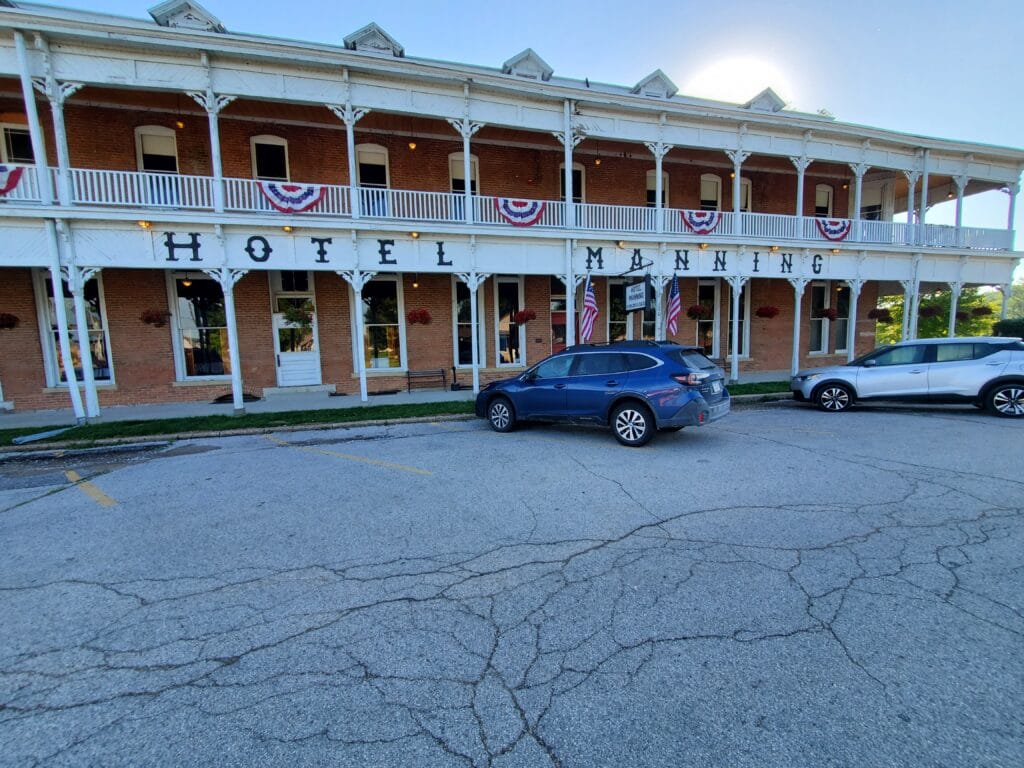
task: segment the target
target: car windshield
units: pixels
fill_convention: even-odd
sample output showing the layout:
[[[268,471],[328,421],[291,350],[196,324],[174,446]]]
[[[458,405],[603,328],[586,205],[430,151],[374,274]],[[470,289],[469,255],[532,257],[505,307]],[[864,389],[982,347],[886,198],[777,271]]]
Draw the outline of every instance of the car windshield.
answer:
[[[847,366],[862,366],[866,360],[873,358],[880,353],[892,348],[895,345],[889,345],[877,348],[845,364]]]
[[[691,369],[704,370],[714,369],[716,367],[713,361],[700,352],[693,350],[671,350],[666,354],[669,358]]]

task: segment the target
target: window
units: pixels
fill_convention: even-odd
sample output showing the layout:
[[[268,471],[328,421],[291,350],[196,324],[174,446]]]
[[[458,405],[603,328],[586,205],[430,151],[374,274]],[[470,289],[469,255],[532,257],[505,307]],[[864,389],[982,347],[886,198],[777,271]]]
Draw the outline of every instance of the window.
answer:
[[[847,286],[843,286],[838,289],[836,296],[836,302],[837,318],[835,322],[835,349],[836,353],[844,353],[848,351],[848,343],[850,303],[850,288]]]
[[[748,347],[748,337],[750,305],[749,281],[741,290],[739,298],[739,305],[738,350],[740,358],[749,356]],[[727,347],[730,358],[732,354],[733,324],[731,303],[732,297],[730,293]]]
[[[811,293],[811,310],[810,345],[809,352],[813,354],[823,354],[828,352],[828,318],[821,316],[824,310],[830,307],[828,283],[813,283]]]
[[[310,276],[308,271],[286,270],[272,273],[274,284],[275,293],[289,293],[312,294]]]
[[[140,171],[158,173],[178,173],[177,153],[175,132],[171,129],[160,126],[142,126],[135,129],[138,168]]]
[[[654,169],[646,172],[646,206],[652,208],[657,207],[656,201],[657,189],[657,171]],[[668,207],[668,191],[669,185],[667,172],[662,171],[662,192],[661,207]]]
[[[260,135],[251,138],[252,171],[254,179],[277,181],[286,181],[290,179],[289,170],[287,144],[287,140],[271,135]]]
[[[449,155],[449,167],[451,190],[452,193],[461,194],[465,193],[465,181],[463,153],[453,153]],[[478,158],[474,155],[470,155],[471,179],[470,193],[474,195],[478,194],[479,177],[478,162]]]
[[[751,195],[752,183],[749,178],[741,177],[740,182],[740,208],[741,212],[750,212],[751,208]]]
[[[453,277],[453,296],[454,303],[453,312],[455,340],[455,365],[460,366],[472,366],[472,332],[470,291],[467,285]],[[478,352],[478,360],[480,365],[486,364],[483,348],[483,324],[480,315],[483,305],[478,291],[478,320],[479,324],[477,344]]]
[[[387,148],[372,143],[356,146],[357,166],[357,182],[360,189],[360,201],[362,213],[372,216],[387,216],[387,195],[385,191],[389,186],[389,169]]]
[[[581,203],[585,202],[585,178],[584,165],[574,162],[572,172],[573,198],[573,202],[577,203]],[[565,184],[565,163],[559,165],[559,179],[560,199],[564,201],[566,199]]]
[[[718,351],[717,337],[719,292],[717,280],[700,280],[698,286],[698,302],[705,310],[704,316],[697,321],[696,345],[702,348],[704,354],[710,357],[717,357]]]
[[[497,366],[521,365],[525,363],[523,352],[524,328],[513,322],[513,315],[523,307],[523,284],[521,279],[516,277],[500,277],[495,280],[495,306],[496,360]]]
[[[626,372],[628,368],[625,355],[617,353],[590,353],[576,356],[577,360],[576,368],[573,373],[577,376],[606,375],[617,373]]]
[[[881,350],[864,360],[873,360],[876,366],[885,366],[911,364],[918,364],[924,362],[926,350],[925,345],[907,345],[909,346],[892,347]]]
[[[831,186],[822,184],[818,184],[815,188],[815,216],[820,217],[831,217],[833,214],[833,190]]]
[[[702,174],[700,180],[700,210],[705,211],[717,211],[721,209],[721,180],[719,176],[712,174]]]
[[[88,280],[84,286],[83,296],[85,304],[87,328],[85,333],[86,341],[89,350],[94,379],[99,382],[112,380],[112,370],[108,353],[109,343],[101,278],[97,276]],[[55,301],[52,281],[46,272],[38,272],[36,288],[40,306],[44,307],[45,317],[44,328],[49,328],[46,338],[45,357],[47,364],[47,385],[66,384],[67,379],[61,354]],[[80,333],[77,325],[73,299],[66,281],[61,280],[62,294],[69,330],[70,352],[76,379],[81,382],[84,378]]]
[[[936,345],[936,362],[950,362],[971,360],[986,356],[987,350],[978,354],[977,347],[985,347],[990,346],[983,344],[961,343],[955,343],[951,344],[946,344]]]
[[[862,185],[862,194],[860,218],[864,220],[881,220],[882,216],[882,202],[883,190],[882,185],[876,182],[870,184],[866,183]]]
[[[549,305],[551,320],[551,327],[552,353],[560,351],[566,347],[567,319],[567,296],[564,283],[556,277],[550,276],[549,289],[550,294]]]
[[[176,335],[176,352],[179,356],[179,378],[227,376],[231,373],[228,335],[223,292],[218,281],[193,273],[175,273],[171,278],[173,282],[173,301]]]
[[[564,355],[547,360],[538,365],[533,371],[534,378],[539,379],[544,379],[563,378],[568,376],[573,362],[578,357],[574,355]]]
[[[608,280],[607,284],[608,292],[608,319],[607,323],[608,333],[608,341],[617,341],[631,339],[630,316],[625,307],[625,283],[621,280]]]
[[[646,370],[655,367],[660,364],[658,360],[647,355],[635,353],[625,354],[627,368],[631,371]]]
[[[656,315],[656,308],[653,300],[649,307],[642,311],[641,330],[641,338],[645,340],[657,340]]]
[[[364,365],[368,369],[404,368],[399,284],[397,279],[392,277],[381,277],[371,281],[362,289],[362,306],[364,329]]]
[[[2,125],[3,142],[0,148],[0,160],[5,163],[18,164],[34,164],[34,155],[31,142],[30,132],[26,126],[10,125]]]

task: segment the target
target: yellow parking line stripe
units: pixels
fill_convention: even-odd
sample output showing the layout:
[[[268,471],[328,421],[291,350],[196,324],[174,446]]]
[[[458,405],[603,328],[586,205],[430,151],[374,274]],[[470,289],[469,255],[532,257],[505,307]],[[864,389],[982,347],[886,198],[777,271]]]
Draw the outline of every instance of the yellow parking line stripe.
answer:
[[[110,507],[114,506],[118,503],[106,494],[90,481],[83,480],[79,474],[72,470],[66,470],[65,475],[69,482],[74,484],[98,504],[105,507]]]
[[[267,435],[267,439],[277,444],[329,456],[340,458],[390,469],[395,469],[421,475],[432,475],[431,471],[423,469],[375,459],[305,446],[294,445],[278,438]]]

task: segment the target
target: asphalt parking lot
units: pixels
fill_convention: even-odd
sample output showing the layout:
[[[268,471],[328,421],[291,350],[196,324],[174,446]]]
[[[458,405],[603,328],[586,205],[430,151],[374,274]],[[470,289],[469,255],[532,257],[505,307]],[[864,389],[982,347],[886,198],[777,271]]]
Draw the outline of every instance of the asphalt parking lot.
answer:
[[[539,426],[499,436],[477,420],[192,441],[145,453],[0,463],[0,765],[464,766],[1021,766],[1024,762],[1024,421],[999,420],[969,408],[869,408],[833,415],[788,403],[738,410],[718,424],[657,437],[646,449],[623,449],[608,432]]]

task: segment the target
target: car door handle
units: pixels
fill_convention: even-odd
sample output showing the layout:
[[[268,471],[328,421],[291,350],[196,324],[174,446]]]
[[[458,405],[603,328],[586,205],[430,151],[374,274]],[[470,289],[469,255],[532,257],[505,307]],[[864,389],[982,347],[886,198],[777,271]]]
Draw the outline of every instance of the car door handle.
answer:
[[[613,386],[618,386],[618,381],[614,379],[613,379],[606,381],[606,386],[612,387]]]
[[[555,390],[556,389],[564,389],[567,385],[563,383],[559,383],[554,385]]]
[[[908,372],[912,374],[920,374],[926,372],[923,370],[912,370]]]

